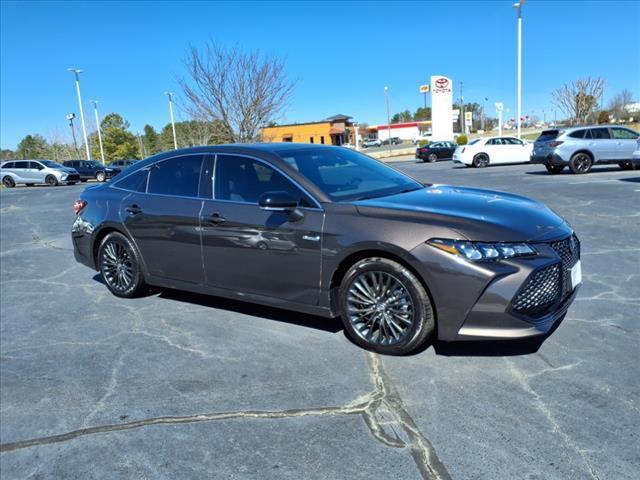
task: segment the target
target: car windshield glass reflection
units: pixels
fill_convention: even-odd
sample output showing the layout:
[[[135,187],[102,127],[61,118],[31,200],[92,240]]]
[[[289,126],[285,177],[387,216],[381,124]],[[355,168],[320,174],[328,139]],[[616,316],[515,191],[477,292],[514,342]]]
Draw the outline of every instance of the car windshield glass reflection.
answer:
[[[49,168],[60,169],[60,168],[64,168],[63,165],[57,163],[52,161],[46,160],[40,160],[39,162]]]
[[[346,201],[380,197],[423,188],[421,184],[409,177],[366,156],[350,150],[309,148],[292,151],[288,150],[279,152],[280,156],[289,164],[312,182],[334,201]]]

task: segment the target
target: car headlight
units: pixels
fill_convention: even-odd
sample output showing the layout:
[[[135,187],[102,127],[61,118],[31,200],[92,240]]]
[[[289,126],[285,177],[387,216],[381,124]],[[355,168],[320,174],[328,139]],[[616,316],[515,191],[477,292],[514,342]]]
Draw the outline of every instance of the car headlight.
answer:
[[[62,180],[66,179],[68,175],[67,173],[61,173],[61,175],[60,175]]]
[[[526,243],[509,243],[501,242],[497,243],[477,242],[458,240],[435,238],[427,241],[426,243],[445,252],[462,257],[467,260],[474,262],[490,261],[527,256],[533,256],[538,254],[537,250],[532,246]]]

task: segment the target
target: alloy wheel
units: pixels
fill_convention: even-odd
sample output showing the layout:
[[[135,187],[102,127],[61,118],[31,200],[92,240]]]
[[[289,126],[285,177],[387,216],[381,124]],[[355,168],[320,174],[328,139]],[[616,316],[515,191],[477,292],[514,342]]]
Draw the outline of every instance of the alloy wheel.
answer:
[[[7,176],[3,179],[3,183],[7,188],[11,188],[15,186],[15,182],[14,181],[11,177]]]
[[[124,292],[132,286],[134,277],[134,260],[124,245],[118,241],[111,240],[104,245],[102,250],[101,263],[101,271],[104,279],[110,287],[119,292]]]
[[[429,162],[436,162],[437,160],[437,155],[434,153],[430,153],[428,157]]]
[[[586,173],[590,170],[592,161],[590,156],[585,153],[579,153],[574,156],[571,161],[571,165],[573,173]]]
[[[362,339],[371,344],[387,346],[397,344],[404,340],[412,329],[415,316],[415,310],[412,298],[406,286],[396,277],[386,272],[380,271],[367,271],[357,276],[352,282],[348,290],[347,301],[347,311],[350,322],[355,331]]]
[[[489,164],[489,159],[487,155],[483,154],[479,154],[474,160],[474,165],[479,168],[484,168],[488,166]]]

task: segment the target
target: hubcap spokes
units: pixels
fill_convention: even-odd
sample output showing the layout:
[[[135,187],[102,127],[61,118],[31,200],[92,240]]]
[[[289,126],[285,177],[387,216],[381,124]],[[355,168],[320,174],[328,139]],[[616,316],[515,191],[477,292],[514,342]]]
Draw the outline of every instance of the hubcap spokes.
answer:
[[[124,246],[118,242],[112,241],[104,246],[101,262],[101,268],[104,279],[111,287],[119,291],[125,291],[130,287],[133,281],[133,276],[134,267],[133,262],[128,252]]]
[[[385,272],[376,271],[362,273],[353,280],[348,292],[347,305],[349,320],[359,336],[370,343],[380,345],[394,345],[404,340],[414,323],[415,309],[410,295],[406,287],[395,277]]]

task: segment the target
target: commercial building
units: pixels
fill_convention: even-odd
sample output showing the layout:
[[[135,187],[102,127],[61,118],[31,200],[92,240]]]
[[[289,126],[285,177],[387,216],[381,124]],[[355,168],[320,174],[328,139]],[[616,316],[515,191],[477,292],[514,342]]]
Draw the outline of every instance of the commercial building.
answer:
[[[354,143],[355,130],[350,116],[338,114],[320,121],[314,122],[279,125],[263,128],[261,133],[263,142],[286,142],[309,143],[336,145],[341,145],[349,143]]]
[[[388,125],[378,125],[369,128],[369,132],[377,132],[377,138],[384,141],[391,137],[397,137],[403,140],[412,140],[418,137],[422,133],[427,132],[431,130],[431,121],[421,121],[417,122],[399,123]]]

